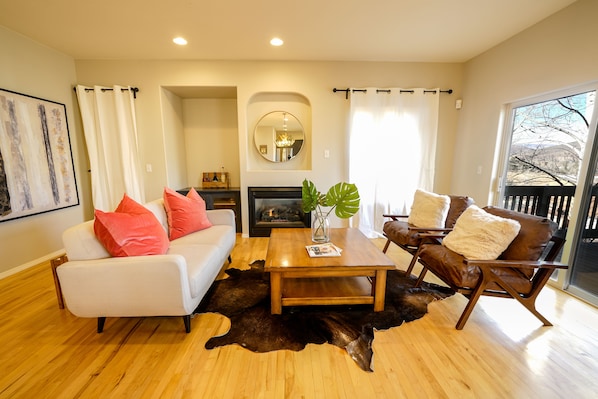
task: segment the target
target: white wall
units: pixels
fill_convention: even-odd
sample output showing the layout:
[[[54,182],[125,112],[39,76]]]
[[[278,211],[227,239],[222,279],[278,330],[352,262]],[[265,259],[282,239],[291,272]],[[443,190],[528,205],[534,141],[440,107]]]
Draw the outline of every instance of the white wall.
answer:
[[[141,158],[143,163],[153,164],[153,172],[145,175],[146,199],[162,196],[168,168],[164,151],[163,141],[177,138],[164,136],[160,104],[160,86],[224,86],[237,88],[238,155],[239,171],[229,171],[239,175],[242,198],[244,233],[247,234],[247,199],[246,186],[278,185],[283,186],[300,185],[304,178],[312,179],[322,191],[347,177],[347,155],[346,124],[349,103],[343,93],[332,93],[333,87],[400,87],[453,88],[453,95],[441,94],[440,104],[439,139],[435,191],[449,193],[458,112],[454,106],[455,99],[461,96],[462,64],[331,62],[304,62],[148,61],[82,60],[75,63],[79,84],[94,85],[130,84],[140,88],[136,102],[137,118],[142,150]],[[254,157],[253,130],[258,117],[247,113],[252,97],[259,93],[296,93],[306,98],[311,108],[311,170],[276,170],[257,170],[250,168],[250,157]],[[324,149],[330,150],[330,158],[324,159]]]
[[[463,94],[463,106],[460,117],[452,177],[451,192],[472,195],[478,204],[485,205],[492,203],[491,192],[496,186],[497,143],[503,105],[508,103],[584,83],[598,80],[598,53],[595,49],[596,33],[595,18],[598,13],[598,0],[580,0],[567,8],[470,61],[465,65]],[[477,175],[478,166],[483,172]]]
[[[73,88],[76,82],[75,65],[72,58],[40,45],[14,32],[0,26],[0,87],[9,90],[65,104],[76,175],[79,198],[82,205],[23,218],[5,221],[0,224],[0,277],[14,272],[17,268],[34,264],[62,250],[61,234],[65,229],[91,216],[89,181],[86,158],[78,155],[85,152],[78,117],[74,109],[77,105]]]

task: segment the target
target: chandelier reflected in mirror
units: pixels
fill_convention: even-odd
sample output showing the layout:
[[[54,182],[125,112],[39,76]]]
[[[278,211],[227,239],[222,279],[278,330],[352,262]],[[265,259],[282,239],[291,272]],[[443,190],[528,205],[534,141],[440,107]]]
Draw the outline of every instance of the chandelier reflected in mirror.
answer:
[[[287,133],[288,128],[287,125],[288,120],[287,113],[283,111],[283,117],[282,128],[285,133],[278,134],[275,141],[275,145],[279,148],[292,147],[295,142],[295,139]]]
[[[291,137],[288,133],[283,133],[278,135],[275,141],[276,147],[282,148],[287,147],[292,147],[295,142],[295,139]]]

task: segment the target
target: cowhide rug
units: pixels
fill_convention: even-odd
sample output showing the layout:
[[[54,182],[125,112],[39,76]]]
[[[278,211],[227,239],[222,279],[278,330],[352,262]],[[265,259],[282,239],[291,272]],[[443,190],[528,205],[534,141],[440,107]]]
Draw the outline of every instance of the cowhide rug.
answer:
[[[412,288],[416,280],[400,271],[388,271],[385,310],[381,312],[373,312],[372,305],[334,306],[309,306],[283,307],[282,315],[271,315],[270,310],[269,275],[263,272],[264,260],[252,262],[250,270],[227,269],[228,278],[215,281],[209,292],[194,313],[203,313],[210,312],[222,314],[231,320],[230,330],[222,336],[210,338],[204,346],[208,349],[233,344],[238,344],[245,348],[255,352],[265,352],[284,349],[296,351],[302,350],[309,343],[318,344],[329,343],[345,349],[357,364],[365,371],[372,371],[371,364],[373,354],[372,347],[374,336],[374,330],[384,330],[423,317],[427,310],[428,303],[451,296],[455,293],[448,288],[432,284],[424,283],[420,288]]]

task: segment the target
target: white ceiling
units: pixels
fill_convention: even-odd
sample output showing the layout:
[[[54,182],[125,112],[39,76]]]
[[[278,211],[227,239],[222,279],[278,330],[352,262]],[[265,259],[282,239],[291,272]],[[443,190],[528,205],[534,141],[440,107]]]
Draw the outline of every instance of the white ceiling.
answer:
[[[574,2],[575,0],[310,0],[297,1],[277,0],[105,0],[0,0],[0,24],[77,59],[167,59],[246,60],[397,61],[406,62],[465,62]],[[175,46],[171,40],[178,35],[185,36],[190,43],[184,47]],[[270,46],[269,41],[275,35],[285,40],[284,46],[277,48]]]

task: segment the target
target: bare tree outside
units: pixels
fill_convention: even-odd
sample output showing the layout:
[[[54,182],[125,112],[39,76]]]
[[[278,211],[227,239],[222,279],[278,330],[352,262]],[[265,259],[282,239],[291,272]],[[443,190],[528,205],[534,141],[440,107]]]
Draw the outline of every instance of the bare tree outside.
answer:
[[[591,118],[596,94],[593,91],[519,107],[514,110],[514,114],[511,145],[507,175],[507,185],[514,186],[576,186],[580,167],[588,135],[589,122]]]
[[[579,199],[575,197],[579,183],[585,184],[586,176],[580,176],[581,165],[589,160],[583,160],[589,135],[589,128],[595,103],[595,90],[563,97],[514,108],[512,118],[511,143],[504,189],[503,207],[546,217],[556,222],[560,231],[556,234],[572,237],[567,233],[571,219],[571,212],[575,201],[582,201],[584,208],[580,210],[579,219],[576,225],[577,234],[571,259],[570,289],[578,289],[598,297],[598,165],[590,166],[590,173],[594,173],[591,187],[584,187],[584,193]]]

